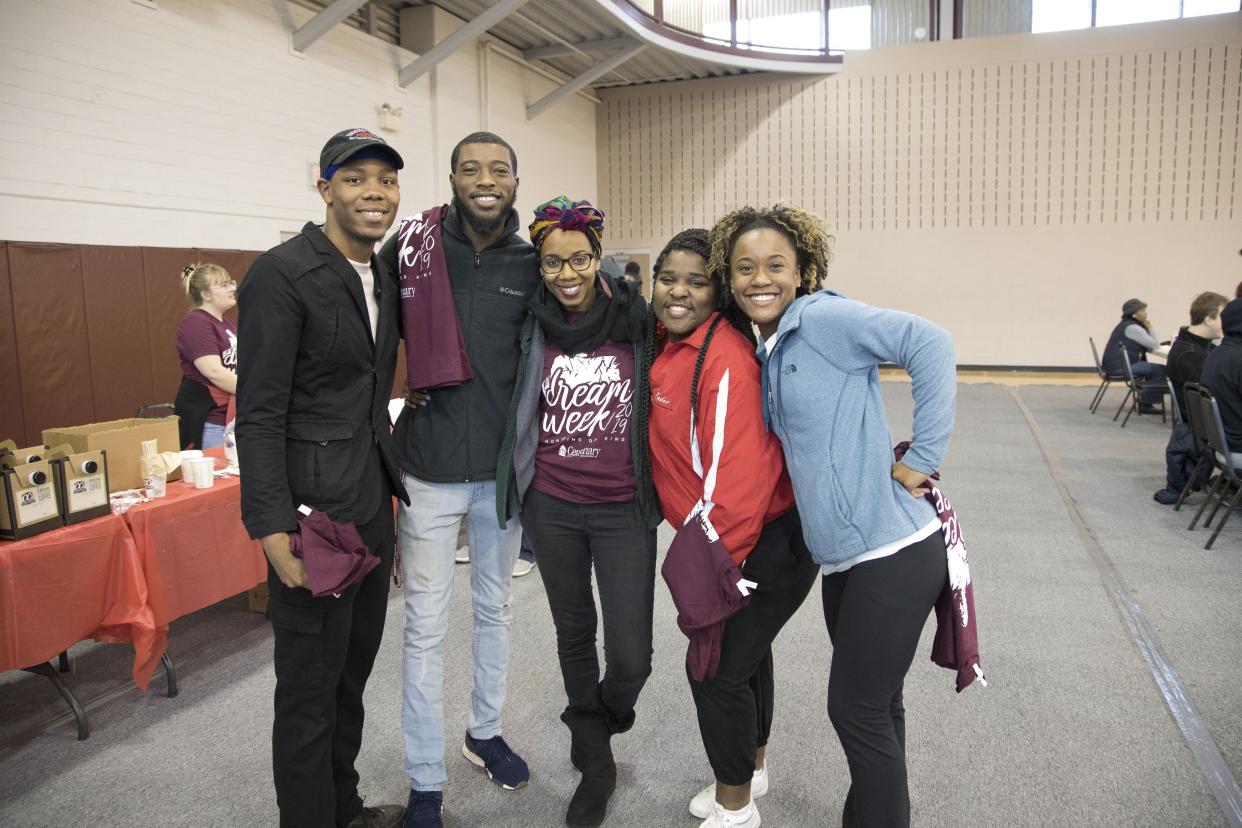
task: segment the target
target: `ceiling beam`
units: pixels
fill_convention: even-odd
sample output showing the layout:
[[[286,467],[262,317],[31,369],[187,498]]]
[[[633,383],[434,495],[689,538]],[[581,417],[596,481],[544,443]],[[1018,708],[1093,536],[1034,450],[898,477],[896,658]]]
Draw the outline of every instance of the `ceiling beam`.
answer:
[[[479,36],[513,12],[525,5],[530,0],[501,0],[454,32],[411,63],[400,70],[398,77],[398,86],[405,87],[433,68],[467,42]]]
[[[522,52],[524,59],[530,61],[569,56],[586,52],[605,51],[622,48],[638,41],[631,37],[619,37],[561,45],[557,45],[533,48]]]
[[[532,120],[566,96],[572,94],[585,87],[598,78],[612,71],[645,48],[645,44],[636,41],[600,62],[536,102],[527,107],[527,119]]]
[[[292,48],[298,52],[303,52],[329,30],[345,20],[352,14],[368,2],[368,0],[336,0],[293,32],[292,37]]]

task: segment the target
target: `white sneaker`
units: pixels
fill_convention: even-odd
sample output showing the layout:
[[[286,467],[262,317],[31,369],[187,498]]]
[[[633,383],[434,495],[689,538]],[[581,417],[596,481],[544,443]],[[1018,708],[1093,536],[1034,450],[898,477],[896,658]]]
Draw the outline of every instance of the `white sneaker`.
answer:
[[[718,804],[715,805],[711,815],[700,824],[700,828],[759,828],[761,824],[760,816],[752,798],[750,802],[740,810],[732,811],[725,809]]]
[[[716,802],[715,796],[716,790],[715,782],[704,788],[691,799],[689,806],[690,814],[701,819],[706,818],[711,815]],[[754,771],[751,787],[751,793],[752,801],[766,794],[769,786],[768,766],[766,762],[762,769]]]
[[[515,562],[514,568],[512,574],[513,577],[522,577],[530,573],[535,566],[535,562],[519,557]]]

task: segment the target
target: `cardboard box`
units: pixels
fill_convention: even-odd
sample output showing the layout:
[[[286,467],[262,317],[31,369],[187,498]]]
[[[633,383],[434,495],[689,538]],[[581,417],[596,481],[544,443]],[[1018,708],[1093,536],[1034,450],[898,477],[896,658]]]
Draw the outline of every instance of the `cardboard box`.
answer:
[[[248,605],[250,611],[258,613],[266,613],[268,602],[268,587],[267,583],[262,583],[248,590]]]
[[[11,540],[23,539],[62,526],[63,522],[60,513],[51,461],[42,460],[3,470],[0,474],[0,538]]]
[[[109,513],[110,508],[106,451],[100,450],[64,456],[51,461],[56,481],[60,512],[65,524],[74,524]]]
[[[159,452],[180,452],[179,419],[176,415],[163,418],[132,418],[65,428],[43,430],[43,442],[49,445],[69,444],[75,453],[107,451],[110,492],[142,487],[142,477],[139,470],[140,443],[146,440],[157,439]],[[180,468],[169,473],[168,480],[180,480]]]

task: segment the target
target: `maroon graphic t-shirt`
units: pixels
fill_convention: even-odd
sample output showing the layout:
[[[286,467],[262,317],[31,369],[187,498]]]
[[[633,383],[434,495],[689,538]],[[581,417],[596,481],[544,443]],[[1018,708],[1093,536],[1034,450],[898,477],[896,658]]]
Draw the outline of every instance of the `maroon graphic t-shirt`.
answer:
[[[635,369],[633,346],[627,343],[606,342],[591,353],[568,354],[549,341],[545,351],[540,412],[540,430],[532,487],[546,494],[575,503],[619,502],[633,499],[637,493],[630,441]]]
[[[213,355],[219,356],[224,367],[235,372],[237,367],[237,330],[235,322],[228,317],[218,320],[202,308],[189,312],[179,324],[176,340],[183,375],[210,388],[215,386],[194,366],[194,360],[204,356]],[[207,417],[206,422],[223,425],[227,414],[227,405],[217,405]]]

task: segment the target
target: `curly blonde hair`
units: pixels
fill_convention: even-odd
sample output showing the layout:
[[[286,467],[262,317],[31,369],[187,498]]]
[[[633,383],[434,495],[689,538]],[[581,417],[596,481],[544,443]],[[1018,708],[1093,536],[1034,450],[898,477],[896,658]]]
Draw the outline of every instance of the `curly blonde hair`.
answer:
[[[720,287],[725,304],[732,303],[729,260],[737,240],[742,234],[751,230],[765,228],[776,230],[786,237],[794,248],[803,291],[812,293],[818,290],[833,256],[834,238],[827,229],[823,220],[809,211],[791,205],[778,204],[765,208],[744,207],[727,214],[716,222],[710,233],[710,257],[708,263],[708,271]]]

